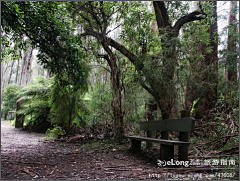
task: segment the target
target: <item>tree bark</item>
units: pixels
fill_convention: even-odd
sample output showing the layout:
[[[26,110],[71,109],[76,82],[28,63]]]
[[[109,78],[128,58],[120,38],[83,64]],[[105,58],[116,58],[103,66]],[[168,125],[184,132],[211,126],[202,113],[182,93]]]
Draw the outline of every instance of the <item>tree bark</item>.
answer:
[[[26,65],[27,59],[28,51],[26,51],[23,58],[22,65],[21,70],[22,68],[21,74],[20,83],[20,87],[24,84],[26,71]]]
[[[6,67],[3,74],[3,78],[2,81],[3,79],[3,84],[2,91],[4,91],[4,90],[7,86],[7,75],[8,63],[10,62],[5,63],[7,64],[3,64],[7,66]]]
[[[22,128],[24,123],[24,116],[22,115],[16,114],[16,117],[15,128]],[[17,102],[17,107],[16,111],[20,110],[23,103],[25,103],[25,100],[20,100],[22,101]]]
[[[111,77],[113,89],[113,98],[112,105],[114,117],[114,135],[115,139],[120,141],[122,144],[124,132],[123,123],[122,102],[121,92],[120,77],[120,72],[118,68],[114,65],[112,69],[111,70]]]
[[[21,75],[21,79],[20,86],[24,85],[22,84],[27,84],[29,80],[29,77],[28,77],[31,72],[31,62],[33,49],[31,47],[29,43],[27,43],[27,49],[24,55],[23,59],[22,70]]]
[[[109,54],[104,57],[107,61],[110,67],[111,80],[112,84],[113,92],[113,97],[112,106],[114,117],[114,136],[116,140],[120,141],[120,143],[122,143],[124,134],[123,120],[122,103],[121,89],[120,74],[120,70],[117,64],[117,59],[115,55],[105,42],[103,42],[105,41],[101,42],[104,49],[104,50]]]
[[[10,71],[8,84],[12,83],[11,82],[12,75],[13,73],[13,69],[15,61],[15,60],[12,61],[11,70]]]
[[[29,52],[30,54],[28,59],[27,68],[26,80],[26,84],[28,84],[31,80],[31,71],[32,57],[33,50],[29,45]]]
[[[19,62],[21,61],[17,60],[17,70],[15,80],[15,84],[18,84],[18,76],[19,66]]]
[[[236,19],[236,11],[237,3],[236,1],[232,1],[230,2],[230,6],[229,23],[229,27],[234,27],[228,29],[228,33],[227,58],[225,70],[225,77],[227,80],[227,86],[229,87],[229,91],[226,97],[231,99],[231,96],[232,84],[236,84],[237,82],[237,54],[236,47],[237,49],[236,42],[237,41],[234,37],[234,33],[235,35],[237,32],[237,26],[231,25]]]

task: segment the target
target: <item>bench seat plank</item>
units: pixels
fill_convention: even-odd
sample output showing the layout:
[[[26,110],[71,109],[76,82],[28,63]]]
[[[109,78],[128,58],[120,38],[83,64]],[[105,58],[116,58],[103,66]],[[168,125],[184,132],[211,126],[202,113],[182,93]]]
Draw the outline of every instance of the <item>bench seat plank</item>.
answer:
[[[135,140],[144,141],[148,141],[162,144],[167,145],[172,145],[185,146],[189,146],[190,142],[177,141],[171,140],[160,139],[152,138],[145,137],[135,136],[126,136],[127,138]]]

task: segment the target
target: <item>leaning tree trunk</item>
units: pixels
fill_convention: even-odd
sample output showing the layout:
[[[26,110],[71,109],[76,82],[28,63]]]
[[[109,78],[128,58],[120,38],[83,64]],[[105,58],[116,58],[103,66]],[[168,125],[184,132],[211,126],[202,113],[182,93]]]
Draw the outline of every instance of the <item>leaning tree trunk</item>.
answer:
[[[114,118],[114,136],[115,140],[120,142],[121,144],[123,140],[124,131],[123,124],[122,99],[121,94],[120,70],[117,64],[117,59],[115,55],[109,47],[107,43],[105,42],[101,42],[104,49],[108,54],[109,55],[103,55],[102,57],[106,59],[111,70],[111,79],[113,91],[113,96],[112,107]]]

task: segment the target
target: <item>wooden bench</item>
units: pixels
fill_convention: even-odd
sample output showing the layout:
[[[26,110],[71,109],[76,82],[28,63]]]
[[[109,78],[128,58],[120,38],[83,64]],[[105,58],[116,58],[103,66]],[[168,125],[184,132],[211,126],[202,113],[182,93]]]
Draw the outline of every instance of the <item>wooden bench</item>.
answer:
[[[188,117],[189,118],[171,119],[167,119],[156,121],[150,121],[140,122],[140,130],[146,130],[148,133],[152,131],[161,131],[161,139],[152,138],[148,137],[132,136],[125,136],[130,139],[131,139],[132,145],[132,150],[133,152],[137,152],[141,151],[141,143],[142,141],[159,143],[161,145],[160,150],[160,159],[163,160],[170,160],[174,158],[174,146],[179,146],[179,155],[178,159],[182,161],[183,160],[184,161],[188,160],[188,147],[190,143],[188,142],[189,136],[189,132],[193,132],[194,130],[194,126],[195,122],[194,118]],[[168,139],[168,132],[171,131],[179,132],[179,141],[169,140]]]

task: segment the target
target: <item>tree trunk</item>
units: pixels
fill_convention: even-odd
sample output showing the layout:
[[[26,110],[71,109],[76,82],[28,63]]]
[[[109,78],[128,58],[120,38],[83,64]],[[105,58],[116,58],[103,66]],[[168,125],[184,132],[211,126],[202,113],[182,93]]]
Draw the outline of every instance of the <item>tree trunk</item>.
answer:
[[[196,105],[197,109],[196,115],[195,115],[197,120],[203,117],[209,110],[213,108],[217,100],[217,95],[218,73],[218,45],[216,40],[217,28],[217,3],[216,1],[212,1],[212,2],[214,6],[214,12],[213,17],[215,21],[215,23],[211,25],[207,32],[208,33],[210,34],[210,44],[209,46],[203,45],[199,46],[199,48],[197,52],[197,54],[201,54],[204,56],[204,60],[195,60],[191,65],[192,69],[200,75],[195,76],[193,81],[204,86],[203,91],[199,92],[198,92],[188,83],[187,82],[185,93],[184,109],[190,111],[192,107],[193,101],[199,98],[200,98]],[[210,53],[204,53],[206,52],[206,48],[210,47],[208,46],[212,47],[212,52]]]
[[[28,51],[26,51],[23,57],[22,65],[21,70],[22,68],[21,74],[20,83],[20,87],[24,84],[26,71],[26,65],[27,59]]]
[[[15,80],[15,84],[18,84],[18,76],[19,64],[19,60],[17,60],[17,70]]]
[[[111,77],[113,89],[113,98],[112,105],[114,117],[114,135],[115,139],[121,142],[122,144],[124,131],[123,126],[123,117],[121,101],[121,92],[120,77],[120,73],[119,69],[118,69],[116,64],[112,67],[111,72]]]
[[[237,82],[237,61],[238,61],[237,57],[237,53],[236,48],[237,48],[236,43],[237,40],[236,39],[233,35],[237,33],[237,25],[232,25],[233,21],[237,20],[236,19],[236,14],[237,2],[235,1],[231,1],[230,4],[229,25],[228,34],[228,39],[227,54],[227,58],[226,65],[225,69],[226,69],[225,77],[227,80],[227,85],[229,88],[229,92],[227,96],[231,98],[231,96],[232,84],[236,84]]]
[[[115,55],[105,42],[101,42],[104,49],[108,54],[103,56],[107,61],[109,66],[110,66],[111,75],[111,79],[113,91],[113,97],[112,106],[114,118],[114,136],[115,140],[120,142],[121,143],[122,143],[124,134],[123,115],[122,108],[121,86],[120,75],[120,69],[117,64],[117,59]]]
[[[3,64],[7,66],[6,67],[3,74],[3,80],[2,78],[3,84],[2,91],[4,91],[4,90],[7,86],[7,75],[8,63],[10,62],[5,63],[7,64]]]
[[[206,67],[210,67],[209,68],[205,74],[204,78],[206,78],[206,82],[211,84],[212,85],[212,89],[210,88],[208,89],[207,94],[208,95],[202,95],[202,99],[200,98],[202,101],[202,105],[199,111],[203,110],[200,112],[200,116],[204,115],[205,113],[214,107],[216,102],[217,102],[217,95],[218,75],[218,47],[217,36],[216,36],[218,32],[217,23],[217,1],[210,1],[213,3],[214,7],[214,12],[213,17],[215,21],[215,23],[211,25],[210,29],[207,31],[210,35],[210,45],[208,46],[212,47],[212,52],[208,54],[205,54],[204,52],[206,51],[203,51],[203,54],[205,55],[205,59],[204,63]]]
[[[26,80],[26,84],[28,84],[31,80],[31,68],[32,56],[33,50],[29,45],[29,54],[30,54],[28,59],[27,68]]]
[[[31,71],[31,62],[33,49],[31,48],[30,44],[27,43],[27,49],[24,55],[23,59],[22,70],[21,77],[21,81],[20,86],[24,84],[27,84],[29,80],[29,71]]]
[[[13,67],[15,62],[15,60],[12,61],[11,70],[10,71],[8,84],[12,83],[11,82],[11,79],[13,71]]]
[[[16,114],[16,117],[15,128],[22,128],[24,123],[24,117],[22,115]],[[22,105],[25,101],[26,100],[22,100],[18,102],[17,103],[17,107],[16,111],[20,110]]]

